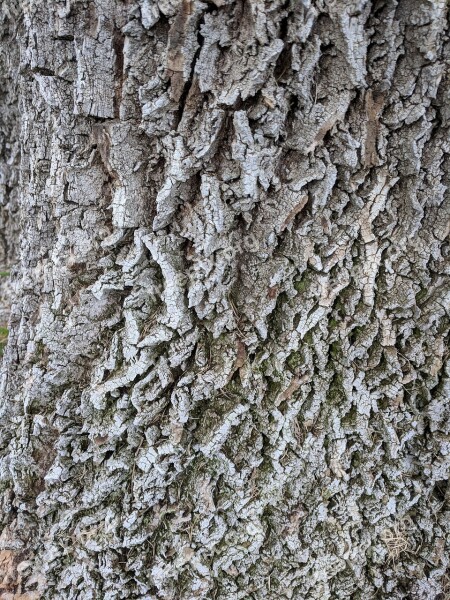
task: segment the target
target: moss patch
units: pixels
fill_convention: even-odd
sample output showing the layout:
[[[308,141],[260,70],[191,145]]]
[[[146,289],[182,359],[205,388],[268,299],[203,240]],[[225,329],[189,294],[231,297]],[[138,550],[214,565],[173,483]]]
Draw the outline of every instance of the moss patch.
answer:
[[[0,357],[3,356],[4,349],[6,345],[8,337],[9,330],[5,327],[0,327]]]
[[[289,368],[292,372],[296,372],[301,365],[302,365],[304,361],[303,357],[301,353],[297,351],[293,351],[289,356],[286,361]]]

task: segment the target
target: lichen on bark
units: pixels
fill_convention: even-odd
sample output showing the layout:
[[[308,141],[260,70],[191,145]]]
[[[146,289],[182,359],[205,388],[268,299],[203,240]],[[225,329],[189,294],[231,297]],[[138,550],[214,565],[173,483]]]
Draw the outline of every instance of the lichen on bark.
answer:
[[[449,556],[448,252],[449,182],[449,10],[445,0],[66,0],[5,0],[0,7],[0,135],[0,267],[9,273],[9,338],[3,359],[0,392],[0,477],[1,481],[0,592],[1,598],[190,600],[382,598],[446,600],[450,587]]]

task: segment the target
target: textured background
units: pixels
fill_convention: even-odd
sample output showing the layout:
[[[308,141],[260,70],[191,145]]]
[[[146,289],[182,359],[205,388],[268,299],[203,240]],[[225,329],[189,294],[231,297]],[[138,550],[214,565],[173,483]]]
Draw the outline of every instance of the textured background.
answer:
[[[6,270],[16,260],[8,285],[14,292],[0,391],[1,484],[0,589],[1,600],[110,600],[385,599],[444,600],[450,599],[449,547],[449,454],[447,253],[450,110],[448,12],[445,0],[210,0],[94,0],[3,0],[0,10],[0,259]]]

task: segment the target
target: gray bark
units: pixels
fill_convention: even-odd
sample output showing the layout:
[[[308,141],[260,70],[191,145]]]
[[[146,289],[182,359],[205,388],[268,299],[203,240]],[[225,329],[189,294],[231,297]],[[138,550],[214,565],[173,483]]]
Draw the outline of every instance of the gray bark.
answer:
[[[0,390],[0,475],[1,479],[0,592],[1,599],[214,599],[449,599],[449,463],[447,230],[449,211],[449,26],[446,0],[4,0],[1,5],[0,258],[13,291]]]

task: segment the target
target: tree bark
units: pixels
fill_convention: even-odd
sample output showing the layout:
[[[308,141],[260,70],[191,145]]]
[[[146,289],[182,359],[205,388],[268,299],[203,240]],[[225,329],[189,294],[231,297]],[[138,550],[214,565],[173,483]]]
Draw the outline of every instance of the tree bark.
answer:
[[[450,50],[447,2],[439,0],[3,0],[0,10],[1,44],[0,205],[2,285],[13,289],[0,392],[1,479],[0,594],[1,599],[189,600],[288,599],[446,599],[450,597],[449,536],[448,274]]]

